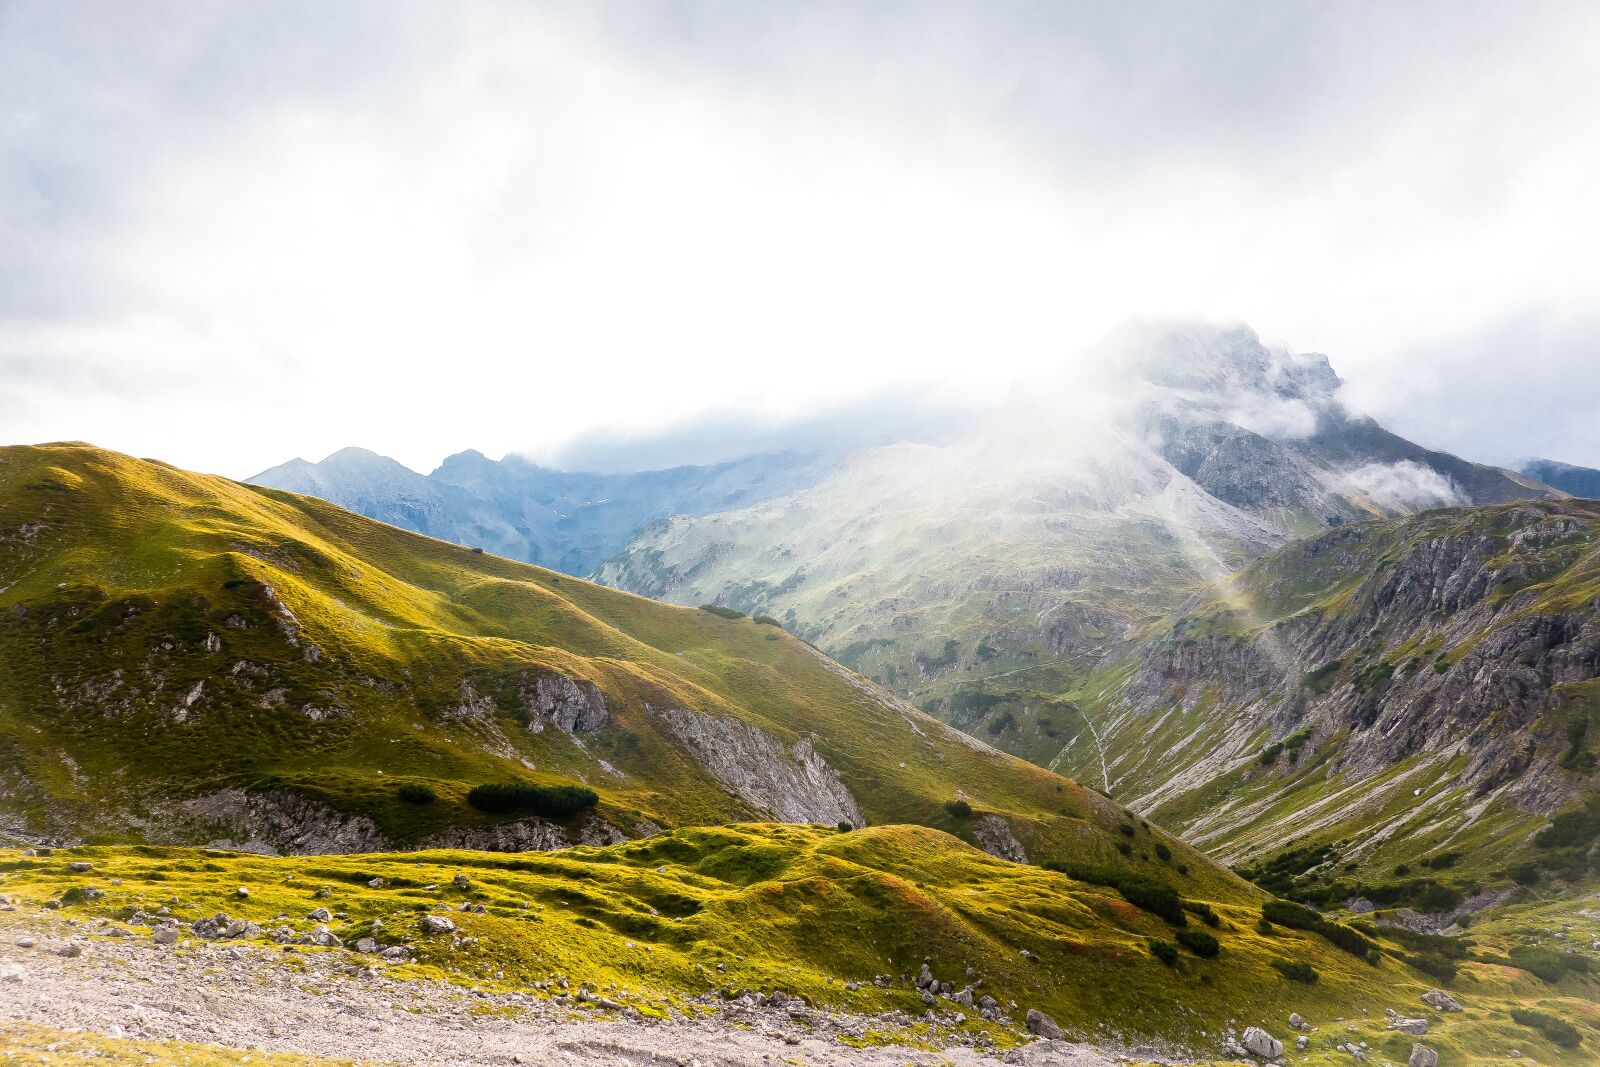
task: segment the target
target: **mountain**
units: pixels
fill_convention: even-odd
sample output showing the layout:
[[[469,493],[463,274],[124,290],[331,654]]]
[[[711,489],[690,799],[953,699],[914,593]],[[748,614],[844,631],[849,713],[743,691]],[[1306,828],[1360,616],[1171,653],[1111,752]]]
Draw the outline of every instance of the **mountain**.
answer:
[[[1571,495],[1591,499],[1600,499],[1600,470],[1568,464],[1546,459],[1534,459],[1523,465],[1521,471],[1524,475],[1536,479]]]
[[[912,709],[774,626],[666,605],[399,530],[308,497],[231,482],[78,444],[0,449],[0,809],[11,837],[192,843],[293,852],[343,852],[418,845],[519,849],[627,839],[669,827],[759,818],[832,824],[923,823],[1016,859],[1070,855],[1122,863],[1124,812],[1098,794],[986,746]],[[1241,887],[1180,843],[1141,828],[1135,840],[1185,858],[1194,884]],[[507,783],[531,788],[476,797],[473,788]]]
[[[496,462],[472,450],[452,456],[428,476],[420,475],[392,459],[358,448],[346,448],[315,464],[299,458],[252,476],[250,483],[318,497],[358,513],[409,530],[577,575],[587,574],[650,521],[669,514],[701,514],[743,506],[815,483],[832,465],[835,458],[823,453],[781,453],[752,456],[726,463],[619,474],[576,473],[545,468],[513,455]]]
[[[1048,747],[1029,753],[1050,765],[1106,785],[1122,801],[1175,827],[1217,856],[1274,872],[1274,888],[1312,893],[1373,897],[1392,903],[1426,898],[1442,905],[1498,881],[1573,878],[1600,871],[1600,722],[1600,502],[1544,500],[1470,509],[1443,509],[1405,518],[1352,525],[1289,544],[1257,561],[1168,621],[1064,699],[1074,709]],[[1007,704],[1018,718],[1040,710]]]
[[[1124,643],[1249,562],[1297,537],[1345,524],[1448,505],[1493,503],[1560,495],[1529,478],[1414,445],[1346,406],[1327,358],[1268,348],[1249,329],[1138,322],[1105,340],[1070,378],[1029,383],[984,427],[947,445],[905,444],[859,451],[813,487],[725,513],[659,520],[595,573],[602,583],[677,603],[715,602],[775,616],[837,658],[954,722],[971,710],[961,702],[987,680],[1047,693],[1068,689],[1116,654]]]

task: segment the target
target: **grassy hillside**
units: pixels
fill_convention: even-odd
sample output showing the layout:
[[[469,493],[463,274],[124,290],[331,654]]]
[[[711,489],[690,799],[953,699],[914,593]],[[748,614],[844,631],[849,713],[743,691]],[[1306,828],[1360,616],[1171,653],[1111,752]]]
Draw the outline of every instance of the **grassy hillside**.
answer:
[[[29,909],[54,899],[93,936],[96,916],[123,922],[174,898],[173,916],[191,921],[217,912],[303,933],[313,922],[302,917],[320,905],[340,914],[332,931],[351,944],[380,920],[382,942],[410,945],[417,956],[393,973],[449,978],[493,989],[524,989],[551,982],[547,995],[592,983],[599,996],[651,1015],[694,1008],[693,997],[731,989],[780,990],[820,1005],[866,1013],[903,1009],[913,1032],[949,1039],[952,1026],[914,1023],[926,1008],[912,981],[926,958],[936,979],[995,996],[1014,1025],[1030,1007],[1046,1011],[1078,1035],[1106,1041],[1166,1040],[1213,1051],[1225,1026],[1262,1025],[1285,1037],[1288,1013],[1298,1011],[1321,1030],[1303,1063],[1348,1062],[1326,1045],[1330,1036],[1369,1042],[1380,1056],[1403,1061],[1413,1039],[1384,1029],[1384,1008],[1433,1020],[1428,1042],[1453,1064],[1486,1062],[1505,1038],[1546,1063],[1581,1063],[1586,1052],[1559,1049],[1511,1023],[1510,1007],[1537,1002],[1581,1027],[1586,1045],[1599,1039],[1592,981],[1575,976],[1549,985],[1504,964],[1467,960],[1451,986],[1468,1011],[1444,1016],[1419,1001],[1437,983],[1396,958],[1409,950],[1385,937],[1371,960],[1340,949],[1319,933],[1262,923],[1261,906],[1212,900],[1214,927],[1193,911],[1180,929],[1110,891],[1062,874],[1000,861],[935,830],[897,825],[851,832],[805,826],[756,824],[682,830],[627,844],[519,856],[441,851],[380,855],[279,858],[151,847],[78,848],[43,858],[0,853],[0,889]],[[1151,954],[1150,941],[1173,942],[1181,930],[1208,932],[1219,946],[1210,958],[1183,946],[1168,965]],[[469,944],[419,932],[419,915],[444,906]],[[965,1028],[1004,1043],[1013,1038],[967,1009]],[[1290,980],[1274,964],[1307,964],[1318,973],[1314,984]],[[936,1009],[947,1018],[962,1007],[941,997]],[[74,875],[67,864],[87,861],[94,869]]]
[[[439,843],[511,849],[631,837],[658,828],[768,817],[773,799],[757,795],[764,775],[780,762],[799,794],[842,786],[867,823],[921,823],[1039,861],[1062,857],[1137,865],[1159,839],[1188,869],[1187,882],[1218,894],[1246,892],[1184,845],[1143,827],[1126,857],[1122,810],[1094,792],[983,746],[893,699],[774,626],[666,605],[398,530],[304,497],[195,474],[77,444],[0,449],[0,830],[92,841],[229,842],[297,851],[356,851]],[[465,801],[473,786],[511,781],[548,786],[584,784],[599,796],[596,808],[559,818],[479,811]],[[553,677],[595,686],[606,704],[603,723],[566,730],[538,708],[538,684]],[[696,745],[683,726],[716,726]],[[954,815],[946,805],[960,798],[973,810]]]

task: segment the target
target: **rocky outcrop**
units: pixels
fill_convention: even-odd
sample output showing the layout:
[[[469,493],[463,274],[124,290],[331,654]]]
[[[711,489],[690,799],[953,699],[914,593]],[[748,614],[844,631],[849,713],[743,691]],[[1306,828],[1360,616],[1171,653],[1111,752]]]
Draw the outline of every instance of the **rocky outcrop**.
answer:
[[[992,855],[1018,863],[1027,863],[1028,859],[1025,850],[1014,834],[1006,820],[999,816],[991,813],[974,820],[972,827],[973,836],[981,848]]]
[[[374,822],[363,815],[344,815],[327,806],[286,790],[248,791],[230,788],[177,803],[180,823],[187,823],[193,830],[182,835],[182,840],[191,840],[193,833],[212,833],[211,846],[270,854],[322,854],[379,851],[390,846]]]
[[[606,845],[628,840],[628,835],[591,812],[570,829],[544,819],[533,817],[486,827],[454,827],[431,836],[417,847],[425,849],[443,848],[498,852],[550,851],[577,845]]]
[[[523,687],[522,694],[528,714],[528,728],[539,733],[548,724],[569,733],[596,731],[606,721],[608,713],[604,695],[595,684],[586,680],[576,681],[564,675],[550,673],[538,676],[531,688]]]
[[[731,717],[646,705],[647,711],[661,720],[690,753],[714,777],[751,806],[781,821],[866,824],[860,807],[834,769],[817,752],[810,738],[802,738],[788,746],[772,735]]]

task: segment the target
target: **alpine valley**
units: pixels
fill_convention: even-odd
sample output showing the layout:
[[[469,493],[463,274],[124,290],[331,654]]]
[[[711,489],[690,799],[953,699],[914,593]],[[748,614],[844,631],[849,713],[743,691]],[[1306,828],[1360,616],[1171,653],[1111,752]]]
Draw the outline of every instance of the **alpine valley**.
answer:
[[[236,482],[71,442],[0,449],[0,845],[0,929],[44,964],[0,963],[14,1022],[0,1023],[0,1049],[46,1062],[236,1063],[258,1048],[286,1063],[412,1062],[439,1020],[477,1019],[451,1040],[458,1062],[755,1063],[783,1048],[796,1063],[1075,1065],[1238,1058],[1293,1064],[1587,1062],[1600,1038],[1600,790],[1600,510],[1569,467],[1507,470],[1421,448],[1349,408],[1328,359],[1267,347],[1247,328],[1136,322],[1101,343],[1093,380],[1030,381],[982,425],[852,451],[802,450],[664,471],[592,476],[462,453],[427,477],[357,448]],[[151,980],[135,1032],[105,1033],[130,968]]]

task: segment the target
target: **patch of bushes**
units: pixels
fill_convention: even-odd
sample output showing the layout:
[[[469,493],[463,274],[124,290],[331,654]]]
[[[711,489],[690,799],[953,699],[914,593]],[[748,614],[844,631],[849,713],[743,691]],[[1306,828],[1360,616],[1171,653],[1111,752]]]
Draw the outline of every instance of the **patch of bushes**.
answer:
[[[436,793],[432,788],[424,784],[416,783],[406,783],[398,786],[397,793],[399,799],[407,803],[419,805],[431,803],[436,799]]]
[[[1169,966],[1175,966],[1179,955],[1177,946],[1173,942],[1155,939],[1151,939],[1148,943],[1149,950],[1152,956]]]
[[[1421,859],[1422,866],[1432,869],[1447,869],[1456,865],[1462,857],[1462,853],[1458,851],[1448,851]]]
[[[1312,692],[1319,695],[1326,692],[1331,686],[1335,676],[1342,666],[1342,659],[1334,659],[1304,674],[1301,680],[1301,686]]]
[[[1183,905],[1184,909],[1198,918],[1206,925],[1215,928],[1220,926],[1221,919],[1209,903],[1197,901],[1184,901]]]
[[[598,795],[587,787],[572,785],[540,786],[524,783],[498,783],[475,786],[467,795],[468,804],[488,814],[522,812],[556,818],[567,817],[598,803]]]
[[[1284,851],[1269,859],[1259,863],[1238,868],[1236,873],[1270,892],[1282,895],[1289,893],[1301,877],[1311,869],[1336,858],[1336,852],[1332,845],[1310,845]]]
[[[1315,984],[1319,977],[1318,973],[1312,965],[1300,961],[1276,960],[1271,961],[1271,966],[1280,972],[1283,977],[1289,980],[1305,984]]]
[[[1409,965],[1447,984],[1455,978],[1458,970],[1456,961],[1434,953],[1422,953],[1418,954],[1400,954],[1398,958]]]
[[[849,832],[854,830],[854,826],[853,823],[847,820],[840,820],[837,824],[837,830],[840,832]]]
[[[986,725],[986,732],[992,736],[997,735],[1015,726],[1015,715],[1009,710],[1004,710]]]
[[[951,815],[960,818],[965,818],[971,816],[973,812],[972,806],[964,799],[957,798],[945,802],[944,808]]]
[[[1199,956],[1209,958],[1217,956],[1220,950],[1220,944],[1213,935],[1203,930],[1192,927],[1187,927],[1176,931],[1175,936],[1176,940]]]
[[[1503,871],[1504,875],[1520,886],[1529,887],[1537,885],[1542,878],[1542,873],[1538,864],[1533,862],[1525,862],[1508,868]]]
[[[752,621],[758,624],[781,628],[783,625],[781,621],[769,615],[762,614],[752,616]]]
[[[1135,836],[1136,832],[1135,828],[1131,825],[1127,824],[1120,824],[1118,827],[1118,832],[1129,838]]]
[[[1343,950],[1370,962],[1376,962],[1380,954],[1379,946],[1367,937],[1348,927],[1328,921],[1315,911],[1289,901],[1271,899],[1262,906],[1262,917],[1269,922],[1288,927],[1316,933]]]
[[[1269,766],[1275,762],[1278,756],[1282,753],[1284,746],[1282,742],[1272,742],[1263,749],[1258,758],[1258,762],[1264,766]]]
[[[1590,796],[1583,808],[1559,813],[1553,819],[1550,826],[1535,835],[1534,843],[1541,848],[1559,848],[1585,845],[1600,835],[1600,792]]]
[[[1573,1025],[1557,1017],[1533,1009],[1517,1008],[1511,1011],[1512,1019],[1519,1024],[1535,1029],[1557,1046],[1566,1049],[1576,1049],[1581,1043],[1581,1034]]]
[[[701,604],[698,609],[725,619],[744,619],[746,614],[735,609],[715,604]]]
[[[1519,945],[1512,948],[1508,954],[1509,961],[1515,966],[1533,973],[1542,980],[1551,983],[1557,982],[1568,973],[1587,974],[1593,969],[1593,963],[1588,958],[1574,953],[1557,951],[1549,948],[1531,945]]]
[[[947,639],[944,643],[940,652],[931,654],[919,649],[914,656],[915,663],[922,671],[927,672],[941,669],[952,665],[957,661],[960,643],[953,639]]]
[[[1393,926],[1383,928],[1383,936],[1415,952],[1434,954],[1453,959],[1466,959],[1474,943],[1470,940],[1416,931],[1403,927]]]
[[[1154,844],[1154,851],[1158,859],[1164,862],[1170,861],[1172,857],[1171,849],[1164,842],[1158,841]]]
[[[1182,900],[1175,889],[1153,878],[1107,866],[1050,861],[1043,865],[1046,869],[1063,873],[1078,881],[1114,889],[1128,902],[1177,926],[1184,926],[1186,922]]]
[[[1133,849],[1130,842],[1123,840],[1119,840],[1115,842],[1115,847],[1120,854],[1126,857],[1131,857]]]

